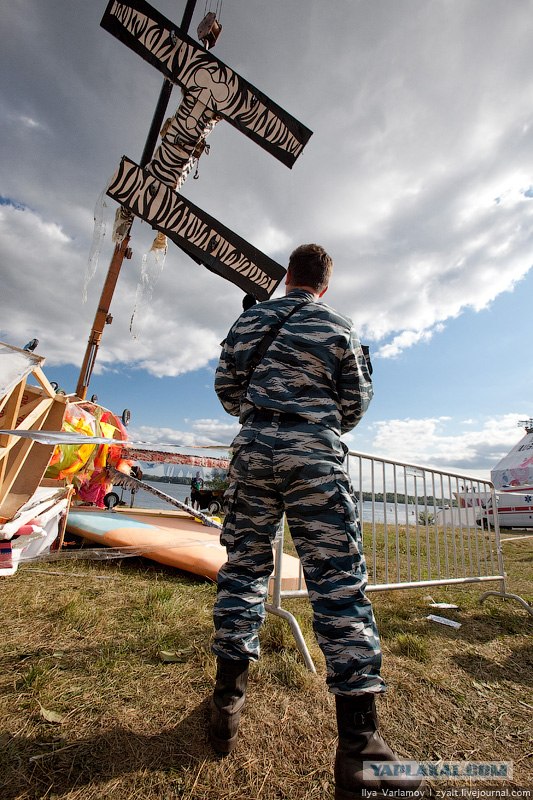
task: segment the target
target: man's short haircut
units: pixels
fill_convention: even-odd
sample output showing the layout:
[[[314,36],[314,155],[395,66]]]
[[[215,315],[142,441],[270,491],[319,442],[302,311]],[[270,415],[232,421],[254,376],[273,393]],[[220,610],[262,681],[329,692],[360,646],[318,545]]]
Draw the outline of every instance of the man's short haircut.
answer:
[[[322,292],[328,286],[333,267],[333,260],[321,246],[316,244],[304,244],[295,249],[290,256],[288,268],[291,274],[291,283],[295,286],[307,286],[314,289],[318,292]]]

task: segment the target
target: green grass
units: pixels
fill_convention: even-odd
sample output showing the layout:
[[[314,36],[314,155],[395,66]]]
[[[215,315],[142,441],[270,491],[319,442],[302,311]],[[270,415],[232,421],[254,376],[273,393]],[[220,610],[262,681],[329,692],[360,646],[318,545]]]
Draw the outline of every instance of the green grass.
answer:
[[[428,642],[424,636],[408,633],[398,633],[392,640],[391,648],[393,652],[407,657],[423,663],[429,662],[431,658]]]
[[[306,599],[285,601],[283,605],[297,617],[319,673],[315,677],[305,668],[287,623],[269,614],[262,632],[262,659],[251,668],[249,695],[238,750],[227,760],[214,756],[206,737],[207,706],[215,674],[215,661],[210,651],[214,585],[134,558],[120,563],[60,562],[52,568],[61,575],[32,572],[28,565],[2,582],[0,669],[0,800],[173,800],[177,798],[209,800],[322,800],[333,797],[332,766],[336,735],[333,697],[325,690],[325,664],[313,638],[310,608]],[[530,738],[533,697],[532,619],[519,605],[490,597],[482,606],[478,597],[487,586],[445,587],[371,593],[384,652],[383,673],[390,689],[378,703],[384,736],[402,756],[436,759],[514,760],[514,786],[533,787]],[[532,601],[531,546],[525,541],[505,545],[508,589]],[[427,621],[430,599],[456,603],[460,610],[437,612],[462,622],[459,631]]]

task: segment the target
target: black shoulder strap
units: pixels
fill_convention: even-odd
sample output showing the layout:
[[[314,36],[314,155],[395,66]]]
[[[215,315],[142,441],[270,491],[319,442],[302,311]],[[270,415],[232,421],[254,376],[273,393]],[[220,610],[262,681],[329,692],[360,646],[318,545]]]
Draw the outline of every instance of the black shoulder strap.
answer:
[[[288,314],[274,325],[265,335],[257,347],[251,360],[251,371],[249,381],[254,371],[263,358],[282,328],[293,314],[309,302],[308,300],[305,301],[294,306]]]

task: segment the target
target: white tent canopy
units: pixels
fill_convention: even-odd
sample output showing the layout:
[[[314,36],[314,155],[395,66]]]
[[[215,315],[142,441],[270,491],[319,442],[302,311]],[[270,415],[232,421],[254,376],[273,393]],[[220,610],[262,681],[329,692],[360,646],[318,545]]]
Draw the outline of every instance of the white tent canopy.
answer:
[[[533,431],[527,433],[515,446],[491,471],[491,479],[496,489],[511,491],[518,487],[527,488],[533,487]]]

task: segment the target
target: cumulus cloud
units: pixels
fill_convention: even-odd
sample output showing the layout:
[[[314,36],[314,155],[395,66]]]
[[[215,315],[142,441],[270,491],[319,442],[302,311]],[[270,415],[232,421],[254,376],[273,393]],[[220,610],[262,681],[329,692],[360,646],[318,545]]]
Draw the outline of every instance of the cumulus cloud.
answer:
[[[198,419],[185,421],[190,424],[190,430],[182,431],[166,427],[160,428],[148,426],[140,426],[129,431],[130,439],[142,441],[157,445],[172,445],[184,447],[219,446],[229,446],[237,433],[240,427],[237,421],[233,423],[222,422],[215,419]]]
[[[6,201],[0,207],[0,239],[4,261],[1,302],[4,309],[0,319],[0,335],[14,345],[21,345],[34,336],[40,339],[40,352],[45,354],[49,365],[70,364],[80,366],[97,305],[110,253],[109,246],[103,251],[97,273],[89,284],[87,304],[82,297],[89,249],[80,250],[77,239],[58,224],[15,201]],[[175,256],[170,258],[164,274],[155,286],[152,302],[142,305],[143,325],[135,339],[128,328],[135,305],[135,293],[140,274],[140,256],[149,246],[149,235],[141,244],[136,259],[124,262],[119,285],[111,305],[112,324],[106,326],[96,366],[96,373],[115,368],[122,363],[144,370],[157,377],[179,375],[203,366],[219,353],[220,333],[214,330],[198,311],[205,303],[205,284],[215,284],[215,275],[205,280],[192,263],[177,264]],[[216,310],[211,317],[216,320]]]
[[[440,324],[430,330],[410,331],[404,331],[398,335],[389,343],[379,348],[376,352],[376,357],[389,358],[397,356],[404,350],[420,342],[426,342],[430,341],[435,333],[443,330],[444,326]]]
[[[475,471],[476,475],[487,478],[491,469],[515,445],[522,435],[518,427],[518,422],[528,416],[520,413],[509,413],[504,415],[476,421],[467,419],[461,424],[454,421],[452,431],[449,417],[409,419],[394,419],[376,422],[373,427],[372,453],[393,460],[425,466],[432,466],[444,470]]]
[[[201,162],[200,180],[186,182],[183,194],[284,265],[291,249],[302,242],[320,240],[334,256],[336,269],[328,300],[353,317],[380,356],[388,359],[435,337],[467,308],[479,311],[516,286],[531,268],[533,247],[533,157],[530,140],[531,54],[526,5],[476,0],[453,7],[444,0],[431,4],[414,0],[407,15],[401,3],[375,2],[364,9],[358,4],[278,4],[275,16],[236,0],[236,18],[252,20],[249,39],[226,27],[216,53],[315,131],[292,173],[223,121],[210,136],[211,154]],[[26,14],[7,8],[6,26],[10,31],[0,55],[4,73],[12,77],[0,99],[2,148],[1,191],[32,211],[16,217],[17,209],[5,207],[0,235],[4,285],[0,303],[3,336],[16,344],[38,334],[50,364],[80,364],[111,251],[108,240],[85,306],[79,302],[90,247],[94,202],[124,153],[139,160],[162,76],[98,27],[102,8],[90,3],[75,7],[67,0],[51,5],[25,0]],[[113,325],[105,329],[96,369],[106,370],[122,362],[159,376],[174,376],[207,365],[239,310],[243,293],[196,265],[171,244],[165,268],[154,289],[141,337],[134,341],[129,333],[141,258],[150,246],[151,231],[136,221],[132,241],[134,259],[123,267],[112,305]],[[172,19],[177,15],[172,0],[161,0],[157,7]],[[294,31],[300,31],[299,59],[285,57],[293,52]],[[19,54],[32,51],[31,63]]]
[[[76,343],[74,334],[78,328],[78,314],[81,301],[76,302],[77,288],[76,265],[81,265],[81,259],[76,253],[71,239],[61,226],[55,222],[46,219],[20,204],[0,206],[0,236],[3,258],[2,305],[4,310],[1,316],[0,327],[2,336],[14,344],[21,346],[30,338],[39,338],[45,352],[50,354],[50,361],[58,363],[79,363],[81,344]]]
[[[393,19],[378,30],[375,59],[364,52],[365,69],[350,92],[348,75],[358,74],[355,68],[340,74],[337,92],[347,98],[341,113],[337,106],[335,118],[343,122],[334,152],[327,161],[335,181],[325,181],[326,204],[332,211],[323,222],[340,247],[336,261],[342,276],[338,289],[332,288],[332,297],[353,303],[352,312],[365,336],[392,346],[390,354],[398,354],[440,323],[454,318],[467,308],[483,309],[504,291],[512,289],[531,267],[533,205],[525,192],[531,181],[531,160],[528,154],[529,116],[523,103],[532,82],[517,80],[521,48],[526,45],[519,19],[500,18],[501,4],[496,4],[486,18],[477,2],[461,8],[452,24],[446,3],[433,4],[431,25],[416,3],[413,14]],[[492,36],[501,25],[499,40],[508,56],[504,63],[490,55]],[[474,51],[476,68],[469,67]]]

